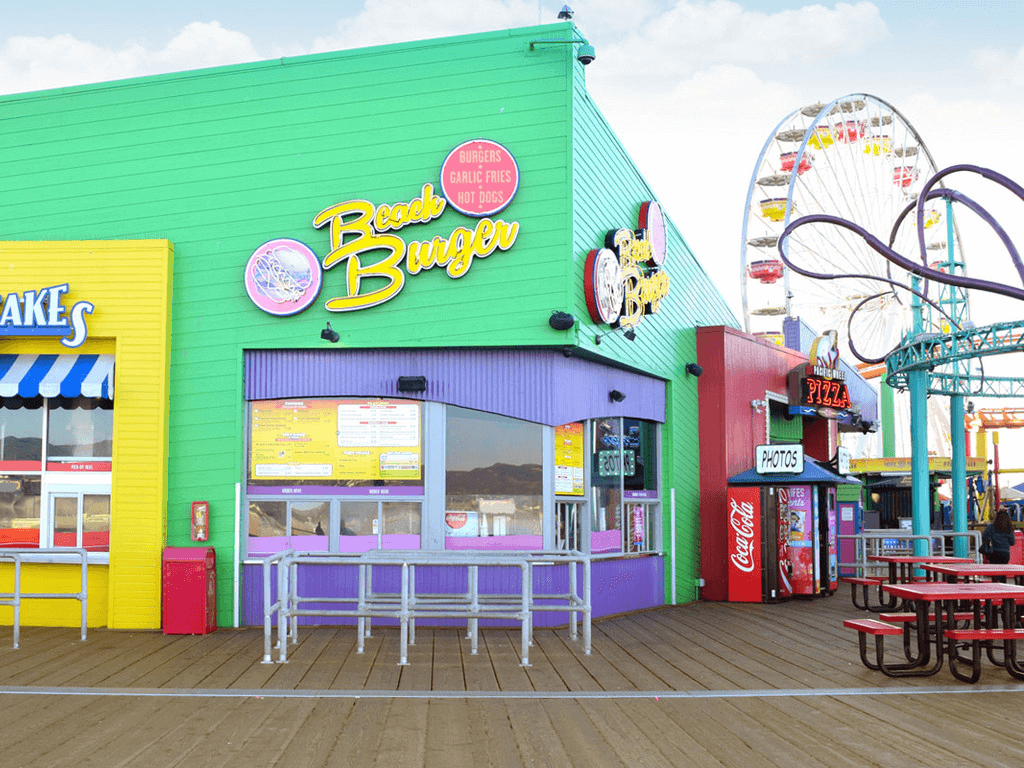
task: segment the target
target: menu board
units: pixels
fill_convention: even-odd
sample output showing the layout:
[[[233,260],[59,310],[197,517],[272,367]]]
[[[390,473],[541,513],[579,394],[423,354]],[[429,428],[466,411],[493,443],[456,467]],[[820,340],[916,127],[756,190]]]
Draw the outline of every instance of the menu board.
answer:
[[[555,493],[561,495],[584,495],[584,424],[576,422],[555,427]]]
[[[320,478],[326,480],[357,480],[366,481],[404,479],[419,480],[421,476],[420,405],[417,401],[365,399],[325,400],[323,399],[259,401],[252,404],[252,422],[250,442],[252,477],[262,479]]]

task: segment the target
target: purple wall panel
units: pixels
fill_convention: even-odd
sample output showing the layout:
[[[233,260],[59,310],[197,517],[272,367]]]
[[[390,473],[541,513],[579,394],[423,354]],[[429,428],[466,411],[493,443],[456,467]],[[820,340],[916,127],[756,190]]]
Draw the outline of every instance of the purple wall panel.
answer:
[[[620,614],[664,605],[664,559],[658,556],[595,561],[592,566],[592,606],[594,618]],[[355,596],[357,592],[357,568],[350,566],[317,565],[299,568],[299,595],[305,597],[332,596]],[[263,600],[262,569],[260,565],[242,564],[240,621],[243,626],[261,626],[263,622]],[[438,566],[422,567],[417,568],[417,591],[421,593],[457,593],[467,591],[467,576],[465,567]],[[482,593],[517,594],[521,588],[519,568],[488,568],[481,571],[480,588]],[[568,591],[568,575],[566,567],[544,567],[534,568],[534,594]],[[377,566],[374,570],[374,588],[379,591],[398,592],[400,588],[400,570],[396,567]],[[558,612],[542,612],[535,615],[535,625],[539,627],[566,626],[569,615]],[[354,619],[323,617],[301,617],[300,625],[354,624]],[[416,620],[422,626],[465,626],[464,621],[440,620]],[[481,622],[481,626],[515,626],[514,622],[490,620]],[[304,607],[329,607],[325,604],[314,603]],[[276,580],[272,588],[272,599],[276,599]],[[582,587],[582,569],[577,576]]]
[[[340,350],[250,350],[245,352],[245,396],[247,400],[312,397],[369,396],[380,397],[412,397],[490,412],[553,426],[594,417],[621,416],[665,422],[665,382],[659,379],[574,357],[567,358],[558,350],[478,349]],[[428,382],[427,391],[418,395],[399,394],[397,390],[398,376],[425,376]],[[614,388],[627,395],[622,402],[612,403],[607,394]]]

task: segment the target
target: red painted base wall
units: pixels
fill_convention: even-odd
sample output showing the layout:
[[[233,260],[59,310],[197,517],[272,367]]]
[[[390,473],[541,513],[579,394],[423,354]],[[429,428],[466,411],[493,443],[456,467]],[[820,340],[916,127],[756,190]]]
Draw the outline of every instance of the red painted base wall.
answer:
[[[697,359],[704,371],[698,382],[699,414],[701,553],[702,597],[709,600],[727,600],[728,594],[726,489],[728,478],[754,467],[754,446],[768,443],[768,414],[765,408],[755,409],[750,402],[765,399],[768,392],[787,397],[787,375],[792,368],[808,362],[805,355],[756,338],[732,328],[718,326],[697,329]],[[829,430],[836,428],[825,419],[807,419],[804,428],[805,455],[823,460],[829,459]]]

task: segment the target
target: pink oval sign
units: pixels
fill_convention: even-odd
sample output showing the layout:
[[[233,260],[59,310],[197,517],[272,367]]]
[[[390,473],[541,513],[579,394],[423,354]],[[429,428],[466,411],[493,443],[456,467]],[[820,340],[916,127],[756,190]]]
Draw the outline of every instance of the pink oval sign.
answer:
[[[483,217],[493,215],[508,206],[517,191],[519,180],[518,167],[510,152],[500,144],[486,139],[478,139],[463,143],[451,151],[442,165],[440,176],[441,188],[449,204],[458,211],[468,216]]]

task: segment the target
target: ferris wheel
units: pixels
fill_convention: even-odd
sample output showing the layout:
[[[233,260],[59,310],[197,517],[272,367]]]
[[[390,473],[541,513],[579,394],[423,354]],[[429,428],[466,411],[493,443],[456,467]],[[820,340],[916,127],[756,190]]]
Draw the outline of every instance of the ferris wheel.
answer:
[[[924,184],[938,170],[921,136],[899,111],[886,102],[869,94],[855,94],[795,110],[781,121],[767,139],[755,165],[747,195],[741,246],[741,292],[745,331],[781,344],[783,318],[800,318],[818,334],[834,329],[839,335],[841,354],[850,364],[858,364],[858,356],[878,361],[897,345],[913,325],[912,294],[901,286],[912,285],[912,276],[889,263],[851,231],[821,222],[798,227],[784,241],[788,261],[812,272],[841,276],[830,280],[808,278],[787,267],[778,254],[779,237],[789,224],[809,214],[830,214],[856,223],[903,255],[947,272],[966,273],[956,223],[943,198],[924,200],[925,253],[922,258],[918,239],[916,209],[906,216]],[[958,289],[947,289],[947,295],[937,296],[933,284],[929,296],[946,314],[929,309],[925,313],[926,330],[944,332],[967,317],[966,295]],[[929,411],[929,448],[941,455],[949,455],[949,415],[936,403]],[[897,455],[909,455],[909,421],[909,398],[897,395],[895,400]],[[873,452],[860,446],[861,455]]]

